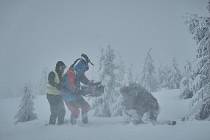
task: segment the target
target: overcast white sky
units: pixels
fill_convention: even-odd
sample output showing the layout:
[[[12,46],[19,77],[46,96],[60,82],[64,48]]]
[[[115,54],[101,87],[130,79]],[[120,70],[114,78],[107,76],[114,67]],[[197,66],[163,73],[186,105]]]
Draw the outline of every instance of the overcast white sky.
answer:
[[[153,48],[152,53],[154,60],[157,65],[163,64],[170,64],[172,57],[176,57],[179,64],[183,65],[186,60],[191,60],[194,56],[194,50],[195,44],[187,30],[183,17],[187,12],[192,13],[197,13],[201,15],[207,14],[206,6],[208,0],[102,0],[48,0],[0,0],[0,65],[1,69],[0,76],[0,85],[10,85],[13,89],[21,87],[26,81],[37,82],[40,78],[41,71],[46,67],[50,69],[54,66],[57,60],[62,60],[67,64],[71,64],[83,52],[87,53],[94,62],[96,61],[101,47],[106,47],[109,43],[121,56],[127,66],[130,62],[134,63],[136,71],[140,71],[146,54],[149,48]]]

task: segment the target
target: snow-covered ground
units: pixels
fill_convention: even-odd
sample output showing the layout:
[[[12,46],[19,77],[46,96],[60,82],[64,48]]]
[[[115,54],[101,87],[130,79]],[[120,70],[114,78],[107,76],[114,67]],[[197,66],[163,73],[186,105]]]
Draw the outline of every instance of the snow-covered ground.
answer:
[[[38,116],[38,120],[33,121],[25,123],[14,124],[14,115],[16,114],[19,103],[20,98],[4,99],[0,99],[0,140],[86,140],[137,140],[179,140],[210,140],[210,122],[206,121],[193,121],[181,122],[180,119],[187,112],[189,104],[189,101],[180,100],[178,96],[179,96],[179,90],[163,90],[152,94],[158,99],[161,109],[160,114],[158,120],[178,120],[177,125],[174,126],[164,125],[141,124],[136,126],[131,124],[124,124],[122,117],[110,118],[101,118],[89,117],[90,123],[84,126],[80,121],[75,127],[70,124],[66,124],[61,126],[44,126],[48,121],[49,113],[49,106],[45,96],[38,96],[35,100],[35,104],[36,112]],[[66,116],[67,120],[69,117],[69,112]]]

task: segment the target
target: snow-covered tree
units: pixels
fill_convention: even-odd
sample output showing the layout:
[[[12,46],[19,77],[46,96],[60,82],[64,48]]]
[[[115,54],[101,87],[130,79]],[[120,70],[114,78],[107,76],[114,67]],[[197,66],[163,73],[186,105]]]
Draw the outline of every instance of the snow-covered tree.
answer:
[[[125,72],[124,82],[122,83],[122,87],[123,86],[134,83],[139,83],[139,76],[138,78],[139,75],[135,73],[134,74],[133,64],[131,64],[127,69]]]
[[[158,84],[160,88],[162,88],[175,89],[180,88],[180,82],[182,78],[182,76],[181,72],[178,67],[178,65],[175,59],[176,58],[173,58],[172,65],[170,66],[163,66],[159,67],[158,72]]]
[[[173,58],[172,63],[171,71],[170,71],[169,75],[168,79],[169,77],[168,82],[168,88],[172,89],[176,89],[180,88],[180,82],[182,78],[182,76],[181,72],[178,67],[178,65],[175,58]]]
[[[188,63],[184,66],[184,70],[183,77],[180,84],[181,91],[182,91],[180,96],[185,99],[190,98],[193,96],[192,85],[192,80],[193,82],[192,75],[192,66],[191,62],[186,62]]]
[[[121,102],[120,98],[121,99],[119,90],[122,80],[123,82],[122,78],[124,77],[123,73],[124,70],[122,65],[121,64],[117,64],[116,59],[116,55],[114,51],[111,47],[110,45],[103,49],[101,50],[100,65],[99,72],[100,70],[100,79],[105,87],[105,93],[100,97],[99,97],[95,100],[94,107],[94,113],[96,116],[109,117],[119,115],[123,114],[122,113]]]
[[[132,65],[131,65],[128,70],[127,77],[126,79],[128,80],[128,84],[134,83],[135,80],[134,79],[132,68]]]
[[[167,66],[160,66],[158,69],[158,84],[160,88],[168,88],[169,86],[168,79],[169,81],[169,76],[171,72],[170,68]]]
[[[194,80],[193,85],[193,94],[192,107],[190,112],[189,115],[190,118],[201,119],[205,119],[209,118],[210,114],[210,16],[207,17],[195,15],[189,15],[186,21],[187,24],[189,28],[190,33],[193,35],[193,38],[196,42],[197,46],[196,50],[197,50],[196,58],[196,62],[195,64],[196,68],[194,70],[193,76]],[[207,8],[210,14],[210,2],[209,0]]]
[[[172,89],[176,89],[180,87],[180,82],[182,78],[182,75],[180,70],[179,69],[175,59],[173,59],[172,64],[172,66],[169,66],[159,67],[158,72],[158,83],[159,87],[164,88]]]
[[[154,91],[157,89],[157,81],[155,75],[155,69],[154,62],[150,53],[151,52],[151,48],[147,53],[147,54],[143,68],[143,75],[141,79],[141,83],[143,87],[147,89],[149,92]]]
[[[34,98],[32,94],[30,93],[32,93],[31,88],[29,85],[26,85],[24,88],[24,94],[21,101],[19,108],[19,109],[16,115],[15,114],[16,123],[21,122],[31,121],[32,120],[37,119],[37,115],[34,112],[34,105],[33,100]]]
[[[123,101],[123,99],[120,93],[120,87],[125,84],[125,67],[124,62],[123,62],[121,57],[119,55],[118,58],[120,60],[116,61],[117,68],[115,72],[116,72],[116,80],[115,95],[113,104],[111,108],[112,110],[112,114],[110,115],[115,116],[122,116],[123,112],[122,99]]]

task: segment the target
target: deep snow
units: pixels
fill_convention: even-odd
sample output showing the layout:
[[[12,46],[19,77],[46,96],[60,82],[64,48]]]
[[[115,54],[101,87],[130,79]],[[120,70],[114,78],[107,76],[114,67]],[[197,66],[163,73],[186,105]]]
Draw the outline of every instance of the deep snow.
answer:
[[[188,110],[189,100],[183,100],[179,99],[180,90],[163,90],[152,94],[157,98],[161,108],[160,113],[158,120],[174,120],[178,121],[176,126],[172,126],[166,125],[162,125],[142,124],[137,126],[130,124],[123,124],[123,117],[107,118],[98,118],[90,116],[90,123],[84,126],[80,121],[75,127],[70,124],[66,124],[61,126],[48,126],[44,125],[48,122],[49,112],[49,106],[45,96],[37,96],[35,100],[35,110],[38,116],[37,120],[25,123],[20,123],[15,125],[14,115],[16,114],[19,103],[20,98],[0,99],[0,110],[1,114],[0,125],[0,140],[40,140],[38,139],[47,140],[85,140],[83,139],[92,140],[156,140],[162,140],[166,139],[175,140],[210,140],[210,121],[193,121],[181,122],[180,120],[185,114]],[[68,121],[69,113],[67,113],[66,118]]]

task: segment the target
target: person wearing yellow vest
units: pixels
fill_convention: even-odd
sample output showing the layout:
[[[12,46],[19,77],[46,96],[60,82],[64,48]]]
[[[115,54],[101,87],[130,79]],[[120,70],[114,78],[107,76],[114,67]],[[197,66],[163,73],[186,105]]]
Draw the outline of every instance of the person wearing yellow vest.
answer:
[[[65,109],[62,97],[60,94],[60,81],[62,80],[64,71],[66,67],[66,66],[63,61],[58,61],[56,64],[55,70],[50,72],[48,76],[47,94],[47,99],[49,103],[50,107],[50,113],[51,111],[49,122],[50,125],[55,125],[57,119],[57,124],[59,124],[59,125],[64,123],[65,111]]]

